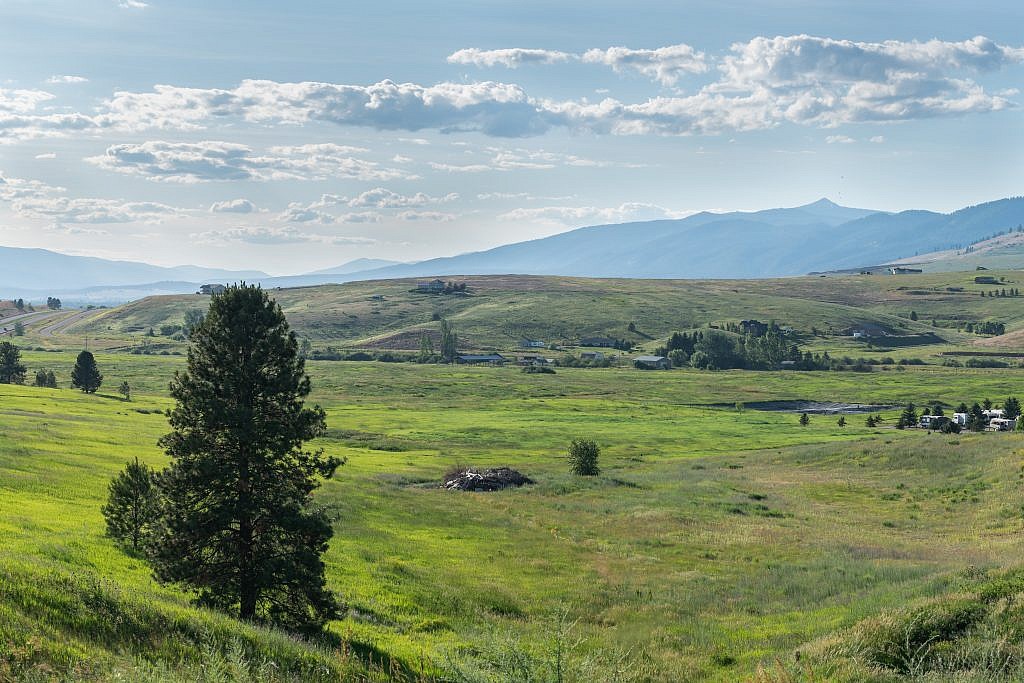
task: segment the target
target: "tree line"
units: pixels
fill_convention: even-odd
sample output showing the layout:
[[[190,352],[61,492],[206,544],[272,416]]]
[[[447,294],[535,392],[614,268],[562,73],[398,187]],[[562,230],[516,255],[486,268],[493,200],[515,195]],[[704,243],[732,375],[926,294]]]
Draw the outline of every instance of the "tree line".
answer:
[[[791,343],[777,327],[771,326],[765,334],[757,336],[750,333],[740,336],[714,329],[698,330],[691,333],[676,332],[671,335],[666,345],[658,349],[655,354],[669,357],[675,366],[689,366],[700,369],[715,370],[738,369],[767,370],[777,369],[785,364],[797,370],[826,370],[832,368],[832,361],[827,353],[817,354],[802,352],[798,345]]]

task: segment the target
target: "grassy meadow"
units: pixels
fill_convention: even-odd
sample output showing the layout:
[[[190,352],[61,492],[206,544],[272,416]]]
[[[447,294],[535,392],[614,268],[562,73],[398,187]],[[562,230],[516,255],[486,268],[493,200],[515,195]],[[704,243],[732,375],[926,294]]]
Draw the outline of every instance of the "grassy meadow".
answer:
[[[1019,389],[1024,371],[922,367],[875,373],[641,372],[625,369],[559,369],[556,375],[524,375],[518,369],[347,362],[310,362],[315,400],[327,410],[329,433],[317,445],[348,461],[318,495],[337,517],[327,561],[330,585],[346,603],[346,618],[331,625],[332,639],[315,647],[190,606],[183,595],[154,583],[145,564],[120,552],[104,535],[100,511],[109,478],[135,455],[159,468],[166,460],[154,443],[166,430],[167,383],[182,357],[99,353],[97,357],[106,380],[98,395],[21,386],[0,387],[0,679],[169,680],[525,680],[493,673],[520,658],[539,681],[559,646],[567,649],[568,680],[731,681],[792,674],[794,651],[829,652],[829,639],[889,609],[961,590],[964,577],[1012,567],[1020,560],[1024,506],[1020,490],[1024,438],[1015,434],[944,435],[891,428],[898,411],[885,409],[883,427],[870,428],[855,414],[840,428],[834,416],[815,416],[802,428],[795,414],[737,409],[736,403],[795,399],[885,404],[999,400]],[[535,479],[536,485],[494,493],[458,493],[437,488],[445,471],[463,465],[510,465]],[[563,450],[573,436],[593,437],[602,446],[602,475],[591,479],[568,475]],[[25,352],[30,371],[46,366],[66,386],[73,352]],[[834,654],[813,660],[821,675],[860,681],[865,668],[839,663]],[[136,390],[131,403],[113,395],[122,378]]]

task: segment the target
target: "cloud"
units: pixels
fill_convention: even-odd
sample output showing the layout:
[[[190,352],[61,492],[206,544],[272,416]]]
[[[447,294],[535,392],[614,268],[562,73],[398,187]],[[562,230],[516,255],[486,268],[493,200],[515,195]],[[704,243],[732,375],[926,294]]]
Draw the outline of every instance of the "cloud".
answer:
[[[705,55],[688,45],[679,44],[655,49],[632,49],[624,47],[613,47],[605,49],[591,49],[581,54],[553,50],[526,48],[508,48],[488,50],[469,48],[459,50],[447,57],[449,63],[469,65],[484,68],[499,66],[515,69],[522,65],[539,64],[545,65],[575,61],[607,65],[618,73],[635,72],[666,85],[674,85],[682,75],[699,74],[708,70]]]
[[[377,163],[350,156],[355,152],[367,151],[361,148],[342,146],[331,143],[272,147],[265,153],[259,154],[246,145],[219,141],[184,143],[161,141],[111,145],[103,155],[86,158],[88,162],[106,170],[141,176],[154,181],[189,183],[217,181],[320,180],[331,178],[349,178],[361,180],[384,180],[407,176],[403,172],[380,167]]]
[[[215,202],[210,206],[209,211],[216,213],[241,213],[245,214],[257,211],[255,204],[247,199],[238,199]]]
[[[194,242],[204,244],[224,244],[236,242],[258,245],[282,245],[315,243],[333,245],[365,245],[378,243],[374,239],[362,237],[354,237],[305,232],[294,226],[253,226],[251,227],[237,227],[220,230],[214,230],[191,234],[190,239]]]
[[[69,84],[86,83],[89,79],[84,77],[73,75],[54,75],[47,79],[47,84]]]
[[[595,160],[575,155],[522,148],[508,149],[489,146],[486,150],[492,155],[487,163],[474,163],[461,165],[438,162],[427,162],[432,169],[452,173],[477,173],[489,171],[532,170],[542,170],[560,167],[603,167],[620,166],[633,168],[645,166],[642,164],[623,163]]]
[[[429,166],[434,170],[443,171],[451,173],[473,173],[484,172],[492,170],[492,166],[485,164],[477,164],[457,165],[435,162],[429,162]]]
[[[34,111],[41,103],[54,99],[54,95],[46,91],[23,89],[6,89],[0,88],[0,113],[17,114],[28,114]]]
[[[416,221],[450,221],[458,217],[453,214],[434,211],[417,210],[422,207],[456,201],[460,195],[455,193],[439,196],[432,196],[422,193],[411,195],[403,195],[384,188],[378,187],[350,198],[334,194],[325,194],[311,204],[291,203],[287,210],[279,215],[278,219],[285,222],[318,223],[322,224],[345,223],[377,223],[387,220]],[[345,206],[351,208],[372,208],[378,210],[344,213],[337,216],[323,210],[338,206]],[[407,209],[391,214],[380,211],[400,208]]]
[[[654,204],[638,203],[625,203],[615,207],[574,206],[552,206],[533,208],[521,208],[498,215],[499,220],[519,222],[536,222],[557,225],[581,225],[596,222],[605,222],[610,223],[684,217],[694,212],[687,211],[674,211]]]
[[[213,126],[330,124],[396,131],[476,132],[495,137],[539,136],[555,128],[601,135],[690,135],[766,129],[786,123],[830,128],[849,123],[879,123],[990,112],[1015,106],[1008,93],[989,93],[970,77],[1024,62],[1024,48],[1001,45],[981,36],[963,41],[905,41],[859,42],[802,35],[757,38],[732,45],[728,54],[716,60],[682,45],[646,50],[614,48],[584,53],[584,57],[622,71],[635,71],[667,84],[714,63],[714,79],[689,96],[655,97],[629,104],[610,97],[598,101],[553,99],[531,96],[519,85],[489,81],[424,85],[385,80],[369,85],[310,82],[289,83],[247,79],[234,88],[189,88],[158,84],[149,92],[117,91],[93,113],[68,113],[42,108],[54,95],[40,90],[0,90],[0,143],[76,133],[202,130]],[[262,177],[274,174],[269,168],[247,166],[243,169],[217,169],[218,179],[225,170]],[[203,178],[202,173],[166,173],[156,164],[153,175],[179,179]],[[450,165],[439,170],[471,173],[482,169]],[[309,178],[308,169],[297,172]]]
[[[149,93],[118,92],[104,103],[97,121],[101,125],[136,131],[157,128],[181,130],[198,129],[214,120],[237,119],[259,124],[299,124],[318,122],[370,127],[382,130],[406,130],[438,129],[444,132],[475,131],[495,136],[516,137],[542,133],[551,127],[550,115],[538,104],[530,100],[519,86],[493,82],[481,82],[466,84],[445,82],[430,86],[386,80],[367,86],[313,82],[285,83],[263,80],[245,80],[235,89],[201,89],[158,85]]]
[[[686,75],[704,73],[709,69],[706,55],[685,44],[679,44],[655,49],[631,49],[624,47],[612,47],[604,50],[591,48],[582,55],[583,62],[601,64],[611,67],[616,73],[635,72],[669,87],[675,85],[680,78]]]
[[[443,196],[431,196],[421,192],[411,195],[403,195],[382,187],[378,187],[362,193],[346,202],[347,206],[354,207],[396,208],[407,207],[419,207],[434,204],[451,202],[457,200],[459,196],[457,193],[450,193]]]
[[[844,135],[832,135],[826,137],[826,144],[851,144],[857,142],[854,138]]]
[[[869,138],[869,142],[873,143],[878,144],[884,143],[886,139],[883,135],[877,135]]]
[[[457,51],[447,57],[448,63],[472,65],[478,67],[486,67],[501,66],[513,69],[526,64],[552,64],[577,59],[578,56],[570,53],[552,50],[523,48],[512,48],[488,50],[483,50],[476,48],[465,48]]]
[[[454,220],[457,216],[450,213],[431,211],[415,211],[412,210],[399,212],[396,217],[401,220],[406,221],[419,221],[442,222],[446,222]]]
[[[182,210],[162,203],[113,199],[68,197],[66,188],[53,186],[34,180],[0,176],[0,201],[8,202],[13,211],[24,218],[52,221],[56,224],[89,224],[141,222],[148,223],[159,223],[166,217],[183,214]]]
[[[331,224],[336,222],[336,217],[313,208],[304,206],[298,203],[291,203],[286,210],[279,215],[278,219],[283,222],[300,223],[308,223]]]
[[[42,153],[35,155],[34,159],[46,160],[53,159],[57,158],[57,154],[52,152],[48,153]]]
[[[140,0],[118,0],[118,7],[124,9],[143,9],[149,7],[148,3],[144,2]]]

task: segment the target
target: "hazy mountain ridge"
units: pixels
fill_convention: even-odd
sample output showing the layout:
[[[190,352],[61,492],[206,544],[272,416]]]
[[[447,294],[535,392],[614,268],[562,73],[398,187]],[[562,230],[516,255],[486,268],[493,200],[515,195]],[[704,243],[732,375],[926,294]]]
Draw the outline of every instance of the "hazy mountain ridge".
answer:
[[[93,287],[123,286],[175,281],[191,283],[209,280],[232,279],[256,280],[268,277],[266,273],[254,270],[238,271],[187,265],[174,267],[164,267],[138,262],[69,255],[42,249],[30,249],[0,246],[0,290],[37,291],[80,290]]]
[[[971,206],[946,215],[918,209],[896,213],[842,207],[824,199],[804,206],[755,212],[701,213],[685,218],[587,227],[536,240],[497,247],[491,250],[360,272],[358,279],[505,273],[599,277],[694,278],[749,278],[786,276],[890,262],[904,257],[970,243],[1024,222],[1024,198],[1017,197]]]
[[[1024,197],[1016,197],[975,205],[947,214],[915,209],[894,213],[841,206],[825,198],[799,207],[723,213],[702,212],[685,218],[589,226],[538,239],[500,246],[489,250],[410,263],[364,258],[302,275],[272,277],[257,271],[234,271],[186,266],[166,268],[139,263],[71,256],[43,250],[0,248],[0,290],[3,296],[37,297],[45,292],[93,303],[110,303],[157,293],[188,293],[200,283],[245,280],[269,287],[299,287],[356,280],[514,273],[518,274],[629,278],[754,278],[788,276],[882,264],[966,245],[1024,223]]]

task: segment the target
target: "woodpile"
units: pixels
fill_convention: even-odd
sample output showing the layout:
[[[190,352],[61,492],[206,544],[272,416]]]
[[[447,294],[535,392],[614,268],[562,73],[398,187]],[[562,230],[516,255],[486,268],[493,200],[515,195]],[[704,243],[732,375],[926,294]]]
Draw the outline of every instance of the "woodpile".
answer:
[[[535,483],[530,478],[515,470],[507,467],[480,469],[469,468],[457,470],[446,475],[441,487],[448,490],[473,491],[495,491],[510,487],[515,487]]]

